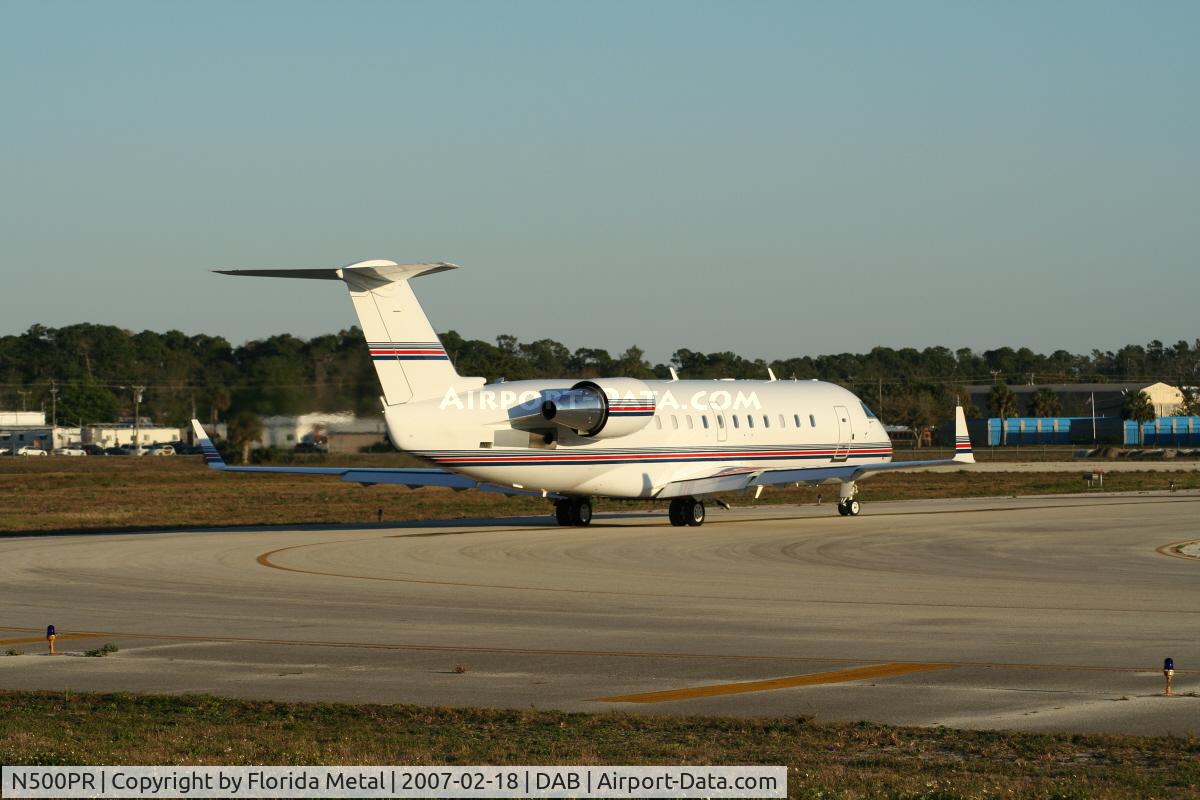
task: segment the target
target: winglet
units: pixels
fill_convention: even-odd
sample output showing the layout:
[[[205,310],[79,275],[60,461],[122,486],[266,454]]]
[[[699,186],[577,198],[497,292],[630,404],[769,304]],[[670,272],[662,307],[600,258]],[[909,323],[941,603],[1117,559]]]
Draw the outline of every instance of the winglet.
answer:
[[[976,463],[966,423],[964,411],[961,405],[956,405],[955,416],[955,454],[953,460],[960,463]]]
[[[206,462],[210,469],[224,469],[226,465],[219,452],[197,419],[192,419],[191,422],[196,438],[197,442],[200,446]]]

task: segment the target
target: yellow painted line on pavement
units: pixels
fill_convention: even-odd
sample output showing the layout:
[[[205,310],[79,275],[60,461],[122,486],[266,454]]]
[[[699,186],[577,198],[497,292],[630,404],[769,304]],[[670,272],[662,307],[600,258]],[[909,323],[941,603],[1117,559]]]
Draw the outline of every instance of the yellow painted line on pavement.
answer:
[[[855,681],[876,678],[891,677],[920,672],[949,669],[956,665],[936,663],[890,663],[863,667],[756,681],[721,684],[645,693],[597,698],[598,702],[658,703],[717,696]]]
[[[46,641],[45,636],[33,636],[20,638],[0,639],[0,645],[29,644],[37,643]],[[56,641],[100,638],[104,634],[90,633],[70,633],[66,634],[56,634]]]
[[[1200,560],[1200,555],[1194,555],[1183,552],[1184,548],[1193,545],[1200,544],[1200,540],[1188,540],[1186,541],[1176,542],[1160,546],[1155,550],[1160,554],[1177,558],[1193,560]]]

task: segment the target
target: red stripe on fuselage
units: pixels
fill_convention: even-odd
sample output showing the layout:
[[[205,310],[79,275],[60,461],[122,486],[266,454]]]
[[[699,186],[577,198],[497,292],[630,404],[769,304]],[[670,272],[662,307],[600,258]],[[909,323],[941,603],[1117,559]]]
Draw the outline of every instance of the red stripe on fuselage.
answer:
[[[743,458],[760,458],[764,457],[779,458],[802,456],[831,456],[844,452],[840,450],[810,451],[737,451],[729,453],[643,453],[621,454],[588,454],[584,453],[564,454],[540,454],[505,456],[486,455],[455,457],[432,457],[438,463],[452,463],[486,461],[488,462],[555,461],[569,462],[577,460],[601,461],[614,460],[645,460],[649,461],[685,458],[702,458],[720,460],[737,460]],[[853,456],[874,455],[889,455],[893,452],[889,450],[861,450],[849,453]]]

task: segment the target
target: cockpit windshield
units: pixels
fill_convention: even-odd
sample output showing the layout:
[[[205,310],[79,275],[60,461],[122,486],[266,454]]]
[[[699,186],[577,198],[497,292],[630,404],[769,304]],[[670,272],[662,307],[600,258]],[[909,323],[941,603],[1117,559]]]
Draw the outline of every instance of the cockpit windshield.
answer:
[[[877,418],[874,412],[864,403],[861,403],[862,407],[865,414],[867,418],[871,419],[875,419]]]

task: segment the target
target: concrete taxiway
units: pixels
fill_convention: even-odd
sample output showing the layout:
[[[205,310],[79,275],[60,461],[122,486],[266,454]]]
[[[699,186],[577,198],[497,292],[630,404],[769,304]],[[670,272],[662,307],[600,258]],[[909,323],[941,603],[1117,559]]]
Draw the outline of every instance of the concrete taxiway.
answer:
[[[1178,493],[866,503],[859,518],[840,518],[831,505],[712,509],[703,528],[672,528],[662,512],[599,516],[589,529],[558,528],[542,517],[392,525],[0,538],[0,652],[17,648],[26,654],[0,658],[0,688],[198,692],[261,698],[633,711],[652,714],[811,715],[817,718],[963,727],[1180,734],[1200,731],[1200,493]],[[1164,697],[1161,663],[1174,657],[1176,697]],[[58,626],[60,656],[43,656],[45,625]],[[80,655],[109,641],[121,650],[103,659]]]

